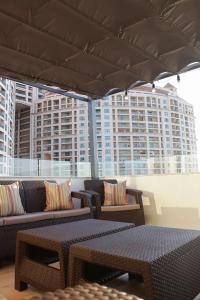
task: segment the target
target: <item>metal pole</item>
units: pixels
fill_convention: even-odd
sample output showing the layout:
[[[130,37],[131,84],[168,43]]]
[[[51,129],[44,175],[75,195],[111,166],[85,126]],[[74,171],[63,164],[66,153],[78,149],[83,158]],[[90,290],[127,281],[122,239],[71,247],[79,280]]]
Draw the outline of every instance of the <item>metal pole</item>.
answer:
[[[38,176],[40,176],[40,159],[38,159]]]
[[[90,99],[88,103],[88,108],[89,134],[90,152],[91,173],[92,180],[93,179],[95,179],[99,177],[98,170],[98,159],[97,152],[96,133],[96,109],[95,111],[96,104],[95,100]]]
[[[27,85],[35,87],[39,89],[45,90],[50,92],[59,94],[79,100],[86,102],[90,101],[89,100],[89,98],[76,93],[66,91],[62,89],[53,87],[38,83],[24,81],[22,80],[18,80],[7,77],[4,77],[11,80],[17,82]]]

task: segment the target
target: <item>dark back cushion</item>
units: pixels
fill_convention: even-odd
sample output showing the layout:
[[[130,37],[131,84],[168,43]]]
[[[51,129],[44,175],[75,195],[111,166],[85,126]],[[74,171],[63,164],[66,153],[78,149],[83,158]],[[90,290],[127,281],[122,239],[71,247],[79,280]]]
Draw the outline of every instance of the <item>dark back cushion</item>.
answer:
[[[25,196],[23,188],[21,181],[16,180],[12,181],[14,180],[10,181],[2,181],[4,180],[0,181],[0,185],[9,185],[17,181],[19,182],[19,191],[21,199],[21,200],[24,210],[26,210]]]
[[[26,204],[25,203],[26,208],[25,208],[27,213],[36,212],[40,212],[44,210],[46,206],[46,194],[45,190],[44,181],[22,181],[22,186],[23,186]]]
[[[100,194],[101,200],[102,205],[103,205],[104,199],[104,184],[103,182],[105,181],[112,184],[116,184],[117,182],[117,180],[113,179],[109,179],[103,180],[95,179],[93,180],[85,180],[84,183],[85,190],[91,190],[96,192]]]

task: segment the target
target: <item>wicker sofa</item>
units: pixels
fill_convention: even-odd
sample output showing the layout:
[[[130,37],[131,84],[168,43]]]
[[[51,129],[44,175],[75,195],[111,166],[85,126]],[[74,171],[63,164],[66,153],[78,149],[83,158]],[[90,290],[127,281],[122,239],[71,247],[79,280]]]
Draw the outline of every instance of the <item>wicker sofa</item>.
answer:
[[[44,182],[42,181],[20,181],[20,194],[23,206],[27,214],[15,216],[0,217],[0,239],[1,243],[0,252],[0,263],[2,258],[10,256],[14,256],[15,252],[16,236],[18,230],[21,230],[50,225],[62,223],[91,218],[93,215],[91,204],[91,199],[90,195],[79,192],[72,192],[71,194],[73,202],[76,208],[69,210],[56,211],[48,212],[43,212],[46,204],[46,196]],[[8,181],[0,181],[0,184],[10,184],[14,182]]]

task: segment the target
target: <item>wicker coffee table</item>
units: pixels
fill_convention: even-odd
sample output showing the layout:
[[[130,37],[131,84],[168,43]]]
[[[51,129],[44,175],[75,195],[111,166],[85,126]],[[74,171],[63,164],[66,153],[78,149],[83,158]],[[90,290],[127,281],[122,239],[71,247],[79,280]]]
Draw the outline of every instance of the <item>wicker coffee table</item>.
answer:
[[[145,300],[192,300],[200,291],[200,231],[164,228],[151,226],[140,226],[121,232],[72,245],[70,249],[69,278],[69,285],[73,286],[80,283],[85,280],[85,276],[84,272],[89,262],[95,265],[102,265],[126,271],[130,273],[142,274],[144,281]]]
[[[15,288],[18,290],[22,290],[26,289],[28,283],[39,289],[53,291],[59,288],[65,288],[67,281],[67,270],[69,249],[72,244],[79,242],[125,230],[134,227],[134,225],[129,223],[115,222],[90,219],[81,221],[50,226],[26,230],[18,232],[17,238],[16,253],[15,276]],[[59,268],[55,268],[49,264],[55,261],[59,261]]]

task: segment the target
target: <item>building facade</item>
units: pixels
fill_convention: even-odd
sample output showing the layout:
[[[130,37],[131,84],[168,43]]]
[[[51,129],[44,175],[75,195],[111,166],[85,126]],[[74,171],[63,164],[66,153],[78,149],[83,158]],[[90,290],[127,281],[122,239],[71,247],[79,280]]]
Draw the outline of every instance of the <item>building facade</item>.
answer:
[[[105,100],[96,100],[96,125],[97,153],[99,165],[100,176],[166,173],[196,171],[198,168],[196,155],[197,151],[195,129],[195,119],[192,105],[191,105],[177,95],[176,88],[169,83],[163,88],[157,88],[153,94],[150,86],[139,87],[128,92],[128,98],[124,97],[124,93],[119,93],[109,97]],[[88,132],[88,107],[86,103],[67,97],[50,93],[45,93],[45,99],[40,99],[34,102],[34,128],[33,157],[44,160],[64,161],[68,162],[71,170],[71,174],[78,176],[84,168],[90,162],[90,156]]]
[[[44,96],[44,92],[37,88],[17,82],[14,83],[15,107],[15,149],[14,153],[15,157],[20,158],[33,158],[34,154],[33,150],[34,132],[34,125],[33,127],[34,119],[34,104],[37,99],[42,99]]]
[[[82,166],[89,168],[89,158],[90,154],[89,151],[88,128],[88,104],[75,99],[52,93],[45,93],[45,99],[35,101],[34,106],[34,157],[43,160],[65,161],[69,163],[64,165],[69,168],[69,172],[75,176],[80,176]],[[63,168],[63,164],[61,164],[61,171]],[[59,169],[59,164],[57,164],[57,168]]]
[[[14,131],[15,113],[14,90],[14,83],[9,80],[0,77],[0,174],[5,176],[11,173],[12,171],[12,158],[14,154]]]
[[[196,171],[198,169],[197,158],[197,150],[193,106],[188,103],[177,95],[176,88],[169,83],[163,88],[157,88],[154,94],[150,86],[142,86],[128,92],[128,98],[124,97],[124,92],[110,97],[105,101],[98,101],[96,110],[97,116],[97,134],[98,156],[101,167],[101,175],[113,174],[122,175],[140,174],[171,173]]]

